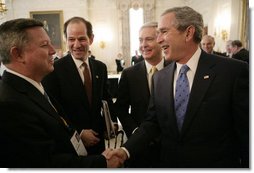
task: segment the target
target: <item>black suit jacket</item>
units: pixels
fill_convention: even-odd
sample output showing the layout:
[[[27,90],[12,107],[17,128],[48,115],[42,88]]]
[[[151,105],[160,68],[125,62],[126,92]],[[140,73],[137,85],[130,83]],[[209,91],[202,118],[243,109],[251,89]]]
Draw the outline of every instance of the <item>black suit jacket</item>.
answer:
[[[238,52],[237,53],[232,55],[232,58],[247,62],[249,65],[249,51],[244,48],[242,49]]]
[[[149,102],[150,94],[149,90],[149,86],[147,78],[147,72],[145,64],[145,60],[133,66],[126,69],[122,72],[120,82],[119,80],[119,85],[118,90],[117,99],[115,103],[115,107],[117,112],[117,114],[125,132],[128,137],[132,134],[133,130],[138,127],[145,117],[145,114],[147,110]],[[131,111],[129,114],[129,106],[131,106]],[[165,60],[164,67],[168,64]]]
[[[58,114],[44,96],[31,84],[25,80],[17,76],[7,72],[5,72],[3,76],[3,80],[0,81],[0,108],[1,112],[0,121],[0,136],[1,140],[0,159],[0,167],[12,168],[25,167],[36,167],[40,168],[44,167],[48,168],[55,167],[61,168],[62,167],[106,167],[106,160],[102,155],[83,157],[78,157],[70,141],[71,136],[73,135],[73,131],[71,130],[64,124],[59,115],[62,112],[60,108],[55,105],[58,111]]]
[[[122,72],[120,81],[119,82],[118,94],[117,99],[115,103],[115,107],[120,121],[127,136],[130,137],[134,129],[138,127],[145,118],[146,112],[148,107],[150,95],[149,86],[147,76],[147,72],[146,68],[145,61],[139,63],[126,69]],[[128,167],[134,167],[143,168],[154,167],[158,167],[160,150],[159,147],[159,134],[157,139],[152,141],[149,145],[140,156],[136,156],[135,158],[132,158],[130,162],[125,165]],[[165,60],[164,65],[165,66],[168,64]],[[129,108],[131,105],[131,112],[129,112]]]
[[[132,55],[132,60],[131,61],[132,65],[135,65],[136,64],[143,61],[144,59],[142,55],[140,55],[138,59],[136,56],[137,55],[133,56]],[[133,64],[133,63],[134,63],[135,64]]]
[[[107,100],[110,106],[113,104],[108,93],[107,84],[107,70],[106,65],[99,61],[89,58],[89,64],[91,72],[92,78],[92,108],[90,108],[84,85],[74,62],[70,54],[69,54],[55,62],[54,67],[54,71],[47,76],[43,81],[43,84],[47,92],[51,94],[62,106],[67,115],[68,118],[78,130],[79,132],[83,129],[92,129],[99,133],[100,143],[92,147],[87,148],[89,154],[99,154],[105,149],[104,136],[105,124],[104,117],[102,117],[101,112],[102,100]],[[112,114],[115,111],[111,110]]]
[[[249,72],[247,64],[231,59],[208,54],[202,51],[194,79],[189,99],[189,101],[181,133],[178,131],[174,107],[173,83],[175,63],[172,63],[154,75],[154,89],[152,94],[148,112],[148,117],[146,120],[124,145],[130,153],[131,157],[135,157],[147,142],[160,133],[161,135],[161,167],[178,168],[176,167],[189,168],[218,168],[245,167],[249,167]]]

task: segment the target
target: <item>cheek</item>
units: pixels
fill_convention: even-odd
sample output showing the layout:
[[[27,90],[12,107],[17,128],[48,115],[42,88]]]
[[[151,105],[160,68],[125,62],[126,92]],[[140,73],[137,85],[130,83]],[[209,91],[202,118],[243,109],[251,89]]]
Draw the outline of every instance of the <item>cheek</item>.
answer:
[[[67,42],[67,47],[69,47],[69,48],[73,46],[73,43],[71,42]]]

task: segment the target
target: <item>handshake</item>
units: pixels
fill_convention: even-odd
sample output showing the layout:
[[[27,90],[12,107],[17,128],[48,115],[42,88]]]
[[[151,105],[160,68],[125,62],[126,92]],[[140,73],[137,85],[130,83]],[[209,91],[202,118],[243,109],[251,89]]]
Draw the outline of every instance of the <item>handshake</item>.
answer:
[[[106,149],[102,154],[106,159],[107,163],[107,167],[110,168],[112,168],[123,167],[124,161],[128,159],[127,153],[121,148],[117,148],[119,149]]]

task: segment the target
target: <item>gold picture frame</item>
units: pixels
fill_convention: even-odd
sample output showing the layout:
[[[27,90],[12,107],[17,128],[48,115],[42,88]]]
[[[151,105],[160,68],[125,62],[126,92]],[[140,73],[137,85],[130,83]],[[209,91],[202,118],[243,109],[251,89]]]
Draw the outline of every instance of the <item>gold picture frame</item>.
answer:
[[[30,14],[30,18],[36,19],[44,23],[44,28],[47,32],[55,49],[58,50],[63,50],[63,11],[31,11]]]

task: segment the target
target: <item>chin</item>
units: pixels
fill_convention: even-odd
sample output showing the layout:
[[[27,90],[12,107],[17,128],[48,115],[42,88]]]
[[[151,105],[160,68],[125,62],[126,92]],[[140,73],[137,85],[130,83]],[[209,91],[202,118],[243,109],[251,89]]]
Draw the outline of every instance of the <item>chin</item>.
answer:
[[[49,69],[49,73],[53,71],[54,70],[54,66],[51,66]]]

